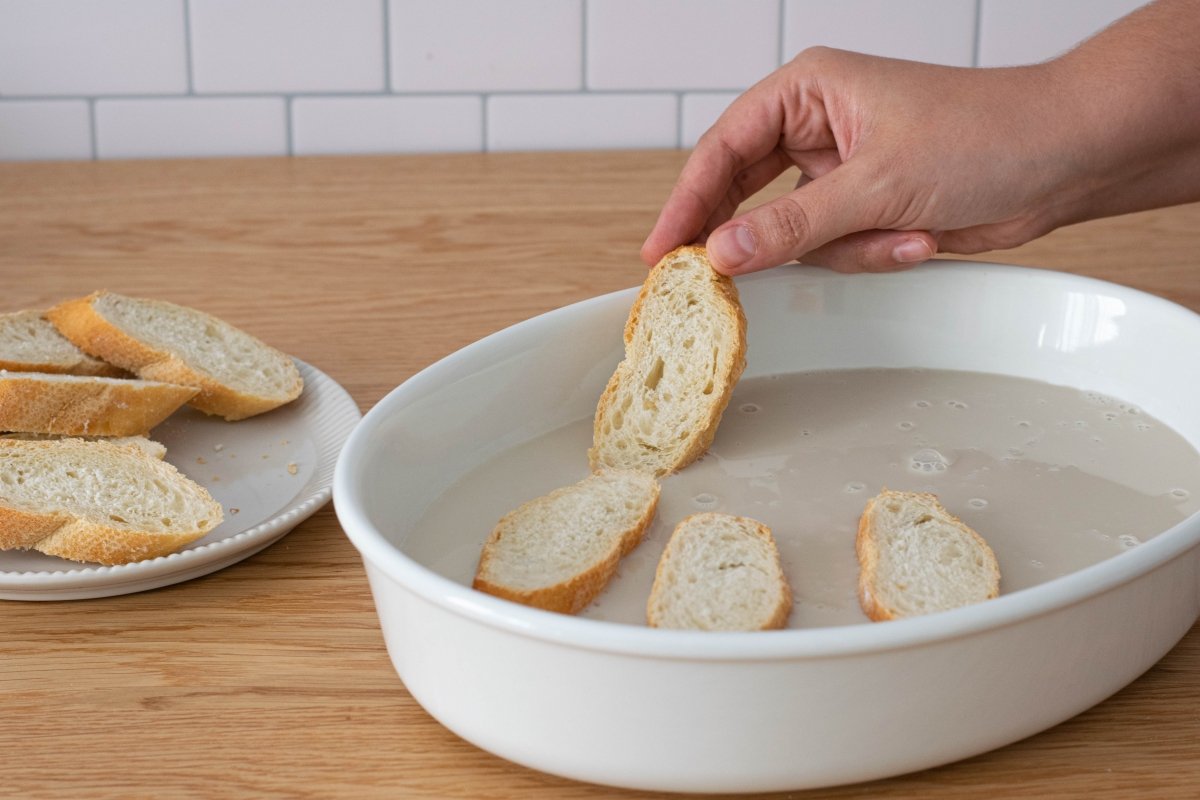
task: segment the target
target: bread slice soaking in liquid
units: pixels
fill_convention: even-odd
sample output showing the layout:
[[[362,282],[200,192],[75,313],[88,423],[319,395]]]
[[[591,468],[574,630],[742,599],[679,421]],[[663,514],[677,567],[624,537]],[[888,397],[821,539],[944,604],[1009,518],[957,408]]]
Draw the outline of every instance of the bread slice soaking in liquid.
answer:
[[[505,599],[551,611],[573,614],[587,606],[603,589],[615,573],[620,558],[636,546],[653,519],[659,496],[659,483],[648,474],[621,470],[602,470],[576,483],[525,503],[502,518],[485,542],[473,584],[474,588]]]
[[[944,508],[933,494],[885,490],[868,502],[861,517],[856,542],[856,551],[860,566],[859,597],[864,612],[874,621],[893,620],[961,607],[997,597],[999,593],[1000,571],[994,553],[981,536]]]
[[[769,528],[754,519],[719,513],[698,513],[685,518],[675,529],[659,562],[647,608],[647,618],[651,627],[716,631],[751,631],[781,628],[785,625],[792,606],[792,593],[781,566],[777,548]]]
[[[651,270],[632,308],[624,332],[625,354],[600,398],[594,420],[594,437],[589,456],[593,469],[604,467],[641,470],[660,476],[682,469],[701,455],[711,443],[735,385],[745,366],[746,322],[733,281],[713,270],[703,247],[686,246],[669,253]]]

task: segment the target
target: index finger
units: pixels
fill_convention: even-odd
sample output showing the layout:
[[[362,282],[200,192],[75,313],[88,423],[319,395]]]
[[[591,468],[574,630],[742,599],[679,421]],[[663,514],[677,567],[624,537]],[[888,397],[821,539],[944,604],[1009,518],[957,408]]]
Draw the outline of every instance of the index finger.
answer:
[[[780,70],[760,82],[735,100],[700,139],[685,164],[642,250],[642,258],[651,265],[676,246],[694,241],[730,192],[739,174],[783,149],[809,149],[829,145],[830,138],[821,103],[811,84]],[[773,177],[783,171],[786,163],[781,159],[776,161]]]

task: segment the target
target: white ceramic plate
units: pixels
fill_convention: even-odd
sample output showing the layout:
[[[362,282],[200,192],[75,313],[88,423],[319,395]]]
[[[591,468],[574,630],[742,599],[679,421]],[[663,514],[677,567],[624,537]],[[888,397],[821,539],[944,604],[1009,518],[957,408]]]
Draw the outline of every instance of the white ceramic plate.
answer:
[[[208,490],[226,511],[223,523],[186,548],[166,556],[118,566],[88,565],[29,551],[0,552],[0,600],[60,600],[92,598],[131,593],[173,584],[211,573],[242,560],[272,544],[329,501],[335,463],[341,447],[362,416],[352,398],[339,384],[316,368],[297,360],[306,388],[298,401],[271,412],[232,424],[185,407],[156,428],[150,435],[167,446],[167,460]]]
[[[1068,719],[1127,685],[1166,653],[1200,618],[1200,512],[1130,550],[1039,585],[965,608],[892,622],[757,633],[674,631],[542,612],[486,595],[427,566],[415,553],[414,531],[433,501],[470,471],[513,447],[589,416],[622,351],[621,334],[636,288],[550,312],[479,341],[415,375],[377,404],[347,442],[335,476],[336,513],[362,555],[390,657],[407,688],[432,716],[470,742],[517,763],[580,780],[646,790],[739,793],[790,790],[870,780],[942,764],[1005,745]],[[1200,447],[1200,360],[1178,356],[1200,350],[1200,315],[1129,288],[1065,274],[990,264],[942,262],[898,274],[844,275],[811,268],[782,268],[737,280],[749,323],[748,379],[825,369],[903,367],[993,372],[1095,391],[1131,402]],[[435,544],[452,558],[458,531],[448,530]],[[486,528],[468,545],[477,554]]]

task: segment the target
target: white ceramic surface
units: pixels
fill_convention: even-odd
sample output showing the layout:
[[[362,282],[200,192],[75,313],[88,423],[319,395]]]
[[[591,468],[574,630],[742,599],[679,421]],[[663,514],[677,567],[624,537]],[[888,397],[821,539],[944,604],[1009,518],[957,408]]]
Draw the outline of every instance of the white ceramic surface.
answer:
[[[244,559],[270,545],[330,500],[333,474],[338,453],[361,416],[353,399],[330,377],[310,365],[297,361],[306,389],[297,401],[271,412],[232,424],[185,407],[153,430],[150,436],[168,446],[166,459],[209,491],[225,510],[225,520],[201,539],[168,556],[116,566],[81,564],[31,551],[0,552],[0,600],[72,600],[125,594],[169,585],[205,575]]]
[[[497,333],[429,367],[382,399],[348,440],[334,478],[338,517],[364,559],[390,656],[406,687],[433,716],[467,740],[514,762],[580,780],[649,790],[743,792],[795,789],[868,780],[942,764],[998,747],[1048,728],[1105,699],[1151,666],[1189,630],[1200,611],[1200,514],[1116,557],[1041,585],[963,609],[895,622],[749,634],[669,631],[557,615],[498,600],[441,576],[404,554],[405,536],[432,500],[464,473],[508,447],[588,415],[621,353],[621,332],[635,289],[570,306]],[[1200,446],[1200,363],[1175,355],[1200,349],[1200,317],[1165,300],[1102,282],[1051,272],[989,264],[944,262],[899,274],[847,276],[809,268],[784,268],[738,280],[750,328],[748,377],[830,368],[921,367],[1003,373],[1102,392],[1134,403]]]

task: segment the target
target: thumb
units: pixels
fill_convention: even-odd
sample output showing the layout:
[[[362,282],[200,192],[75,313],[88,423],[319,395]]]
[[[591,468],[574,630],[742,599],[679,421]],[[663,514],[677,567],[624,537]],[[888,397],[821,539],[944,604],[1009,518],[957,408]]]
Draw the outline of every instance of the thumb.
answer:
[[[867,192],[862,191],[852,164],[848,162],[823,176],[808,182],[791,192],[724,223],[710,234],[707,241],[709,257],[717,271],[731,275],[746,273],[768,268],[793,260],[827,243],[852,233],[880,227],[864,201]]]

